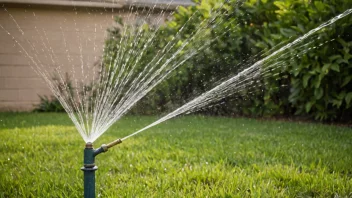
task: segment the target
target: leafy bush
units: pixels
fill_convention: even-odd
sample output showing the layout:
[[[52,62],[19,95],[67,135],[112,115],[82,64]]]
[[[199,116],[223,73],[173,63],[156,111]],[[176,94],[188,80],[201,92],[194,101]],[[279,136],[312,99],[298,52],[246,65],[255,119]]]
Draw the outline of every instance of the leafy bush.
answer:
[[[65,112],[64,108],[62,106],[58,100],[54,96],[50,97],[46,96],[39,96],[40,98],[40,102],[36,107],[34,110],[34,112]]]
[[[290,99],[284,103],[289,104],[296,115],[308,115],[320,120],[348,120],[351,116],[351,109],[350,98],[352,95],[352,84],[350,80],[352,76],[352,55],[350,52],[352,45],[350,33],[352,29],[352,16],[347,18],[320,31],[318,36],[322,39],[316,41],[315,45],[318,46],[324,42],[328,41],[329,43],[317,49],[308,52],[298,59],[295,64],[289,64],[286,70],[290,77],[290,92],[284,97]],[[307,1],[275,1],[277,17],[278,21],[270,23],[267,29],[279,31],[286,38],[292,36],[301,35],[314,28],[333,17],[343,12],[352,6],[352,2],[340,1],[315,1],[311,2]],[[263,34],[262,41],[273,40],[275,35]]]
[[[139,113],[142,106],[148,106],[148,114],[172,109],[194,96],[209,89],[217,80],[237,73],[243,69],[242,65],[249,65],[262,58],[256,54],[265,54],[284,41],[290,41],[306,33],[313,28],[352,7],[352,2],[343,0],[329,1],[291,0],[284,1],[272,0],[251,0],[239,5],[238,1],[226,1],[223,6],[220,0],[209,0],[205,1],[195,1],[197,5],[189,8],[180,7],[174,15],[172,20],[162,29],[163,33],[159,35],[160,43],[165,42],[171,35],[175,34],[192,15],[196,15],[196,20],[192,20],[192,24],[185,27],[190,32],[198,27],[199,22],[214,15],[214,10],[221,10],[225,13],[220,17],[218,25],[209,27],[209,40],[216,39],[209,49],[203,51],[176,71],[174,75],[149,94],[135,109]],[[235,114],[255,116],[276,115],[290,116],[294,115],[311,117],[320,120],[349,120],[352,115],[351,103],[352,97],[352,62],[351,45],[352,17],[347,17],[339,22],[323,29],[314,38],[306,41],[319,48],[308,51],[297,58],[290,58],[285,67],[278,68],[280,76],[270,75],[262,80],[265,86],[255,90],[249,95],[249,91],[229,97],[222,102],[226,104],[206,111],[210,113]],[[329,41],[327,45],[319,46],[322,42]],[[228,31],[223,33],[224,28]],[[185,33],[182,37],[187,38]]]
[[[39,94],[40,102],[38,105],[35,105],[35,109],[32,111],[37,112],[65,112],[65,110],[58,99],[56,97],[52,96],[49,97],[45,95],[44,96],[40,96]],[[70,78],[68,74],[66,72],[65,81],[66,82],[64,82],[68,89],[70,95],[74,97],[74,93],[72,83]],[[58,83],[59,82],[58,77],[53,77],[53,81],[57,81],[58,90],[62,90],[63,88],[61,87],[63,87],[61,83]]]

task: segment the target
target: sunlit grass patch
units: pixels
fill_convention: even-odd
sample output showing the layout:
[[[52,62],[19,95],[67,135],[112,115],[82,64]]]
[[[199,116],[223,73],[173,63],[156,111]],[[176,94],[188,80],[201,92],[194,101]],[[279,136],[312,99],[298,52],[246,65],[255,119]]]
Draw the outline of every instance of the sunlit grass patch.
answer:
[[[315,124],[272,121],[261,121],[250,119],[188,116],[174,119],[146,131],[128,140],[96,158],[96,164],[99,168],[96,174],[96,182],[97,194],[103,197],[260,197],[317,197],[352,196],[352,154],[352,128]],[[65,114],[0,114],[0,132],[1,136],[0,151],[0,197],[83,197],[83,174],[80,169],[83,164],[83,153],[84,143]],[[129,134],[153,121],[156,117],[131,116],[121,120],[99,139],[95,143],[95,147]]]

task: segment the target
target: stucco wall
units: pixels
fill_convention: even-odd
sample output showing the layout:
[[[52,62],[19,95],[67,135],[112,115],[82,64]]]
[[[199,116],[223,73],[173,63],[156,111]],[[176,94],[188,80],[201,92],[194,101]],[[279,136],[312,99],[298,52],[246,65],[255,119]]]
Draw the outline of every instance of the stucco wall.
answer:
[[[34,57],[46,67],[56,67],[60,64],[62,71],[76,74],[74,78],[82,78],[81,68],[82,64],[86,67],[89,64],[92,69],[99,60],[103,47],[106,36],[106,29],[114,24],[113,19],[114,15],[121,15],[127,22],[128,14],[120,10],[94,9],[86,9],[82,8],[78,9],[68,7],[64,8],[33,8],[28,6],[1,9],[0,14],[0,24],[3,28],[0,27],[0,111],[25,111],[32,110],[39,101],[38,95],[52,95],[40,76],[36,74],[31,67],[36,67],[27,55]],[[16,40],[23,48],[16,44]],[[136,20],[132,16],[131,21]]]

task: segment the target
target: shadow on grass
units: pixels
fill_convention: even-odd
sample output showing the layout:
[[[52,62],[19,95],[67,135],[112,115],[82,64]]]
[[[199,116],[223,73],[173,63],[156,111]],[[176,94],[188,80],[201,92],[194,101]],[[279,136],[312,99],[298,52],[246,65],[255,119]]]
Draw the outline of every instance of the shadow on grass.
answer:
[[[64,126],[73,126],[73,124],[66,113],[29,113],[31,112],[25,113],[3,112],[1,113],[0,114],[0,129],[24,128],[39,126],[55,125],[55,126],[59,125]]]

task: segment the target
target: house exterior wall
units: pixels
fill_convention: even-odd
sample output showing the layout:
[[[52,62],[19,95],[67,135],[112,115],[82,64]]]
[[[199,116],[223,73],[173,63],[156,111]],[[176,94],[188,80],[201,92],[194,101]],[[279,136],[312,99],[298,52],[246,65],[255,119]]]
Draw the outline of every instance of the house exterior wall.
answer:
[[[29,57],[36,57],[44,66],[49,67],[62,65],[62,71],[72,73],[76,73],[76,78],[82,78],[81,71],[82,64],[87,65],[94,65],[99,61],[103,51],[104,41],[107,35],[107,29],[111,27],[115,24],[113,18],[117,15],[123,18],[124,21],[131,22],[136,18],[121,10],[93,9],[86,9],[82,8],[78,9],[71,7],[62,8],[38,7],[38,8],[27,6],[19,7],[11,7],[0,10],[0,111],[28,111],[33,110],[35,106],[40,100],[38,95],[44,95],[51,96],[52,94],[47,86],[41,76],[37,74],[33,68],[35,66]],[[15,43],[18,42],[21,46]]]

